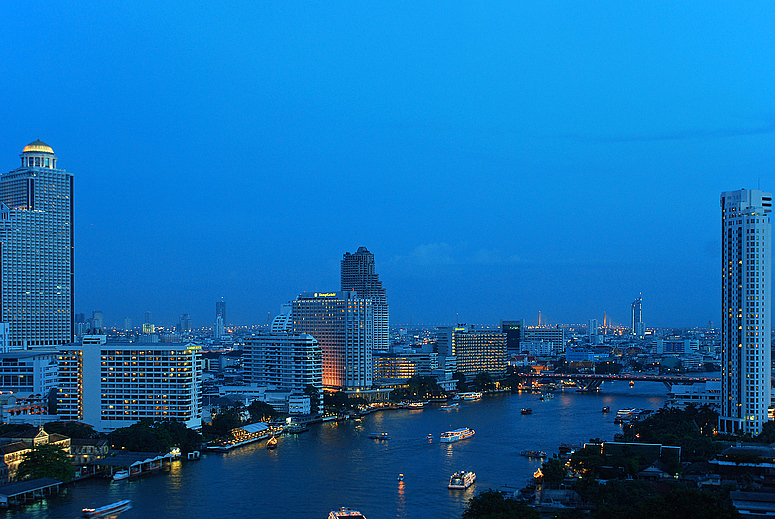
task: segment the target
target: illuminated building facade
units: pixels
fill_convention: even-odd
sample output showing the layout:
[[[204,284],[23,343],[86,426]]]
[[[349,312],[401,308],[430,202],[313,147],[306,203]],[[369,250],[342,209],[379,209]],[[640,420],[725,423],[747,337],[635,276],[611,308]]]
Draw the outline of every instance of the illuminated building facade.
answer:
[[[457,369],[467,377],[473,377],[482,372],[486,372],[492,375],[503,375],[506,370],[506,345],[507,335],[501,332],[478,330],[480,331],[466,331],[454,332],[452,338],[452,348],[457,361]]]
[[[403,384],[415,375],[426,376],[431,376],[433,370],[438,369],[438,355],[435,353],[381,353],[374,356],[374,380],[376,384],[388,385],[389,384]]]
[[[84,336],[82,343],[59,347],[59,380],[58,413],[62,420],[76,420],[92,425],[99,431],[109,431],[128,426],[145,418],[179,420],[188,427],[197,429],[201,427],[201,408],[202,362],[199,348],[188,344],[109,343],[104,335]]]
[[[506,334],[507,338],[507,351],[510,355],[520,353],[520,344],[522,335],[522,331],[525,327],[525,322],[523,318],[522,320],[510,321],[501,321],[501,332]]]
[[[355,254],[345,253],[341,262],[341,291],[354,290],[360,299],[371,299],[374,318],[374,352],[387,352],[390,344],[389,325],[389,308],[385,290],[375,271],[374,255],[364,247],[359,247]]]
[[[522,335],[522,341],[532,343],[539,342],[550,343],[552,348],[551,354],[560,354],[565,352],[565,330],[562,328],[528,327],[523,330]],[[523,347],[521,346],[521,351],[528,351]]]
[[[631,314],[631,330],[632,334],[638,337],[643,338],[645,333],[645,329],[644,325],[642,321],[642,299],[640,296],[632,303]]]
[[[354,290],[340,292],[304,292],[292,304],[293,332],[311,334],[319,343],[322,353],[322,383],[324,387],[348,390],[357,390],[370,388],[372,384],[373,316],[371,300],[359,298]]]
[[[74,342],[73,286],[74,280],[73,187],[73,175],[57,167],[57,158],[50,146],[38,140],[26,146],[21,153],[21,167],[0,176],[0,320],[10,326],[6,349],[13,350],[44,346],[52,347]]]
[[[764,423],[768,421],[768,408],[771,398],[771,354],[770,335],[771,313],[770,276],[771,226],[769,214],[772,206],[772,194],[758,190],[741,190],[721,193],[722,226],[722,393],[719,429],[721,433],[744,433],[759,434]]]

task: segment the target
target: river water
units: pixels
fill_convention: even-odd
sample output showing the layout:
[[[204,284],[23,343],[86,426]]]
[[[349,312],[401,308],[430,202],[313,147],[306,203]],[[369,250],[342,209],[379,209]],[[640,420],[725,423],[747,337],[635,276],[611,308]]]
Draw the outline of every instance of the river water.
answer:
[[[521,456],[521,450],[542,450],[550,454],[556,452],[560,443],[582,443],[592,438],[611,440],[620,427],[612,422],[618,408],[658,409],[665,402],[666,387],[659,383],[638,383],[633,389],[625,382],[605,382],[599,393],[583,394],[570,390],[554,392],[554,398],[540,402],[537,394],[502,394],[460,404],[458,409],[444,410],[432,403],[421,409],[381,411],[358,420],[310,426],[310,431],[294,436],[281,436],[276,450],[266,450],[263,441],[223,454],[208,453],[196,462],[174,461],[170,471],[118,482],[96,479],[80,481],[53,498],[4,514],[15,519],[54,519],[79,517],[81,508],[100,506],[123,499],[132,499],[134,508],[120,515],[120,519],[159,517],[167,519],[276,517],[306,519],[326,518],[329,511],[344,506],[358,509],[369,519],[406,518],[459,518],[466,502],[479,489],[523,486],[541,462]],[[451,491],[446,488],[451,474],[463,468],[477,473],[476,483],[465,491]],[[441,432],[462,427],[474,428],[475,436],[457,443],[441,444],[438,440]],[[391,436],[389,441],[368,439],[369,433],[386,431]],[[523,407],[532,407],[533,414],[521,415]],[[611,413],[601,413],[603,406],[610,406]],[[402,483],[396,479],[399,473],[405,474]]]

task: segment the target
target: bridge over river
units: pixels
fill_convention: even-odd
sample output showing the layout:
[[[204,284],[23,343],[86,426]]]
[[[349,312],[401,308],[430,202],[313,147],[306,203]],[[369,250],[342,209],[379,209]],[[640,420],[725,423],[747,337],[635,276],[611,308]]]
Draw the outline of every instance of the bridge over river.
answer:
[[[670,391],[673,384],[688,384],[701,383],[711,381],[720,381],[719,377],[701,377],[658,375],[649,375],[628,373],[612,374],[579,374],[535,372],[531,373],[522,373],[518,374],[525,382],[540,379],[552,379],[560,381],[565,380],[574,382],[585,391],[592,391],[597,390],[604,381],[652,382],[662,382]]]

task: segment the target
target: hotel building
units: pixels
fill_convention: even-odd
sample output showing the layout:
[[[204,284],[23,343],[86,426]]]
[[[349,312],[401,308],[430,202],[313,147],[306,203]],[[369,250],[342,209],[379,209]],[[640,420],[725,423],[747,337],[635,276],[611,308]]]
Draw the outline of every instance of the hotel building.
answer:
[[[57,167],[57,158],[50,146],[38,140],[26,146],[21,153],[21,167],[0,176],[0,322],[9,325],[7,342],[0,347],[4,351],[44,346],[51,347],[73,343],[74,251],[73,216],[73,175]]]
[[[340,292],[304,292],[292,304],[291,314],[294,332],[312,335],[318,342],[322,353],[322,383],[324,387],[349,391],[367,389],[372,386],[372,372],[373,326],[374,320],[371,300],[359,298],[354,290]]]
[[[772,206],[772,195],[762,190],[744,190],[723,192],[721,196],[722,224],[722,377],[721,409],[718,429],[723,433],[744,433],[759,434],[768,418],[768,409],[771,399],[771,370],[770,316],[771,312],[770,273],[771,227],[769,214]]]
[[[500,332],[478,330],[480,331],[468,331],[454,332],[452,336],[452,346],[453,354],[456,358],[458,371],[462,373],[469,378],[475,377],[478,373],[486,372],[492,375],[503,375],[506,370],[506,348],[507,334]]]
[[[104,335],[84,336],[82,343],[59,347],[59,382],[58,413],[62,420],[76,420],[92,425],[99,431],[109,431],[128,426],[145,418],[156,420],[177,420],[183,422],[187,427],[197,429],[201,427],[201,407],[202,363],[199,348],[186,344],[108,343]]]

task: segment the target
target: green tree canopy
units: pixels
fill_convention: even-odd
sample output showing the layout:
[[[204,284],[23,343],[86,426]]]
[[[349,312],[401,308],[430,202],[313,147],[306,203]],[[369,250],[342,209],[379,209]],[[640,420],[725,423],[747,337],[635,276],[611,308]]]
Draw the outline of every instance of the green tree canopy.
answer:
[[[539,519],[539,512],[525,504],[512,498],[505,497],[502,493],[492,489],[488,489],[470,498],[461,519]]]
[[[90,425],[72,421],[56,421],[54,422],[49,422],[44,425],[44,430],[50,434],[54,433],[63,435],[75,439],[96,439],[101,437],[101,434],[94,430],[93,426]]]
[[[265,402],[257,400],[255,400],[247,408],[253,421],[268,421],[280,414],[272,407],[272,406]]]
[[[61,447],[53,444],[46,444],[33,447],[29,452],[25,453],[16,473],[16,479],[34,479],[48,477],[56,479],[60,481],[66,482],[70,480],[74,474],[74,470],[67,454]]]

